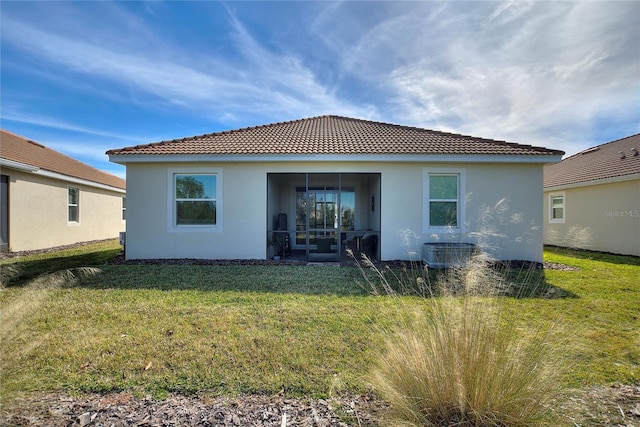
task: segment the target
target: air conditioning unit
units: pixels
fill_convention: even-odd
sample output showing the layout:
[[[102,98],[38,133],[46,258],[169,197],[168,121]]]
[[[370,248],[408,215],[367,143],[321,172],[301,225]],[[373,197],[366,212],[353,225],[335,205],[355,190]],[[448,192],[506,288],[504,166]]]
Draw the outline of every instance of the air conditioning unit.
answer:
[[[438,242],[436,243],[424,243],[423,250],[423,261],[428,267],[435,268],[447,268],[464,265],[471,260],[476,250],[476,245],[469,243],[448,243]]]
[[[119,235],[119,241],[120,245],[124,248],[125,247],[126,239],[126,232],[120,232]]]

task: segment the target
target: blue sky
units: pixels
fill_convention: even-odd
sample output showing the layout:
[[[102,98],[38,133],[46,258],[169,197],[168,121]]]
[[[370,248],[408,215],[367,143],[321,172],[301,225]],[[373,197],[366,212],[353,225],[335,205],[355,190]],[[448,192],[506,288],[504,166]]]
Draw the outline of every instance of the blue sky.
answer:
[[[395,123],[560,149],[572,154],[586,148],[640,132],[640,1],[543,2],[519,1],[332,2],[221,2],[197,1],[59,2],[0,1],[1,38],[0,127],[36,141],[113,174],[124,176],[124,167],[109,163],[104,151],[114,148],[326,114],[332,114]]]

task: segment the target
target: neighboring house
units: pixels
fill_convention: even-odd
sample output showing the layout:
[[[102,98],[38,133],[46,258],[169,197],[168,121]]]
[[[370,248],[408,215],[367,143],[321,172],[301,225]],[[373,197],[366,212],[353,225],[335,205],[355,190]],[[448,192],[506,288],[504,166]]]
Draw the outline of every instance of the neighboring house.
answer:
[[[0,130],[0,223],[1,247],[3,251],[18,251],[42,249],[81,242],[118,237],[125,228],[125,180],[105,173],[37,143],[4,130]]]
[[[560,161],[563,152],[554,150],[403,126],[335,116],[322,116],[107,151],[111,161],[126,165],[128,201],[126,258],[264,259],[276,255],[314,260],[337,260],[345,256],[345,248],[353,248],[383,260],[421,258],[423,244],[427,242],[467,242],[477,244],[494,258],[542,261],[542,169],[544,163]]]
[[[544,168],[544,210],[545,214],[544,237],[544,244],[593,250],[620,254],[640,256],[640,134],[632,136],[590,148]]]

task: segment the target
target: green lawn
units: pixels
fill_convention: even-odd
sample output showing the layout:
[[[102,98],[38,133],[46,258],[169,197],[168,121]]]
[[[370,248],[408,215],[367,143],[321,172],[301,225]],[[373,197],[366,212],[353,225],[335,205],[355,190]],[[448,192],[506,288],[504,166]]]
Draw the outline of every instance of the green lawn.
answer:
[[[292,396],[325,396],[335,392],[363,392],[369,388],[363,379],[382,343],[379,333],[401,315],[398,299],[372,296],[365,289],[357,268],[318,266],[252,266],[110,265],[104,263],[119,252],[116,240],[60,252],[1,260],[0,267],[4,285],[0,291],[2,360],[0,400],[34,391],[101,392],[125,391],[162,397],[165,393],[207,391],[217,394],[276,393],[282,390]],[[616,383],[637,384],[640,380],[640,260],[636,258],[552,249],[545,252],[545,260],[577,267],[578,271],[546,270],[546,284],[557,290],[555,298],[504,298],[505,317],[521,320],[525,329],[549,320],[557,320],[570,339],[562,341],[570,367],[564,379],[569,387]],[[99,271],[72,270],[74,275],[50,274],[63,269],[94,265]],[[426,304],[416,297],[401,297],[403,307]]]

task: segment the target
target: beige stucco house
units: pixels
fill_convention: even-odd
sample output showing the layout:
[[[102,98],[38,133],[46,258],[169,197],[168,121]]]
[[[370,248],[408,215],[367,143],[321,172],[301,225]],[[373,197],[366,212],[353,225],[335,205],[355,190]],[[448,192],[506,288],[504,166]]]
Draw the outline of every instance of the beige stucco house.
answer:
[[[35,142],[1,129],[0,134],[0,246],[3,251],[20,251],[42,249],[88,241],[115,238],[125,229],[125,180],[105,173]]]
[[[640,256],[640,134],[632,136],[593,147],[544,168],[544,211],[545,215],[544,244]]]
[[[322,116],[107,151],[111,161],[126,165],[128,202],[126,258],[266,259],[273,256],[296,257],[308,260],[337,260],[343,258],[348,247],[382,260],[422,258],[425,243],[472,243],[494,258],[542,261],[542,168],[545,163],[561,161],[562,152],[548,149],[404,126],[335,116]]]

